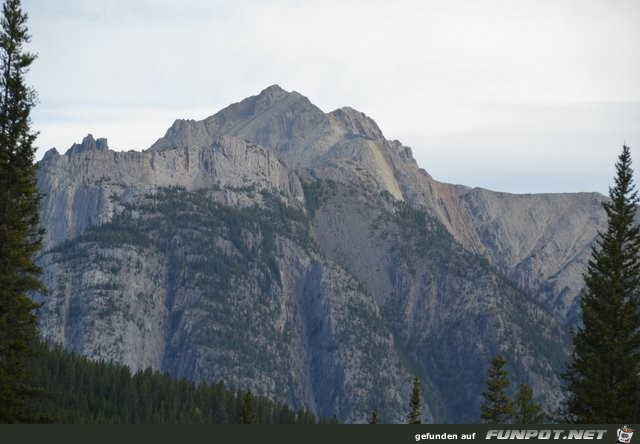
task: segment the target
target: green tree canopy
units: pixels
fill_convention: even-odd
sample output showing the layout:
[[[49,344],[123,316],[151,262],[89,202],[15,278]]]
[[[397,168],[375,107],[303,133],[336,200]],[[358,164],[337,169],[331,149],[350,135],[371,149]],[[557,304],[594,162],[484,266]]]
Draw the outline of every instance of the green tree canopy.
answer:
[[[512,413],[512,404],[506,392],[506,390],[509,385],[508,373],[505,368],[506,362],[506,358],[499,355],[493,358],[485,379],[486,389],[483,393],[483,401],[480,407],[480,417],[482,422],[488,424],[503,424],[510,421]]]
[[[408,416],[408,424],[421,424],[421,403],[420,384],[420,380],[416,377],[413,382],[412,392],[411,394],[409,406],[410,406],[410,410]]]
[[[515,424],[540,424],[544,422],[545,416],[540,405],[534,401],[532,389],[527,384],[520,384],[519,388],[514,397],[512,404],[512,422]]]
[[[28,386],[29,374],[26,363],[35,346],[37,332],[34,310],[38,307],[30,297],[30,293],[44,289],[38,278],[41,271],[34,261],[34,255],[40,248],[42,233],[39,224],[39,195],[36,182],[35,148],[32,146],[37,134],[30,129],[30,112],[36,101],[35,92],[25,84],[25,75],[36,56],[24,51],[24,46],[30,39],[26,24],[28,15],[22,11],[20,0],[7,0],[3,3],[0,30],[0,422],[6,423],[38,421],[42,419],[25,400],[36,392]]]
[[[258,417],[256,411],[256,402],[251,390],[247,390],[242,400],[239,413],[238,423],[243,424],[258,424]]]
[[[580,300],[582,322],[573,339],[574,353],[563,376],[567,383],[568,393],[567,412],[570,420],[581,423],[621,423],[631,421],[639,412],[640,382],[640,313],[639,300],[640,278],[640,228],[635,224],[636,210],[639,200],[633,184],[630,149],[624,146],[616,164],[615,186],[609,189],[610,200],[602,203],[608,217],[607,232],[600,233],[585,275],[585,287]]]

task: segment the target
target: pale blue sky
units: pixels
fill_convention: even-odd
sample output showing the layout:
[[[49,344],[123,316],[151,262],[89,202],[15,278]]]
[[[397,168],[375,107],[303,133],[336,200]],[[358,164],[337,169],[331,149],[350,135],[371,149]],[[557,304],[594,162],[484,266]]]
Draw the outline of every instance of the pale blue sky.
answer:
[[[419,165],[439,180],[512,192],[607,191],[613,175],[613,165],[625,141],[640,166],[640,2],[633,0],[422,0],[369,1],[349,0],[294,1],[244,0],[222,1],[200,0],[23,0],[33,38],[29,49],[39,54],[28,79],[41,98],[32,116],[41,152],[55,145],[62,152],[89,133],[108,138],[111,149],[145,149],[161,136],[176,118],[201,119],[272,84],[300,92],[326,112],[342,106],[352,106],[375,119],[388,139],[397,139],[412,148]]]

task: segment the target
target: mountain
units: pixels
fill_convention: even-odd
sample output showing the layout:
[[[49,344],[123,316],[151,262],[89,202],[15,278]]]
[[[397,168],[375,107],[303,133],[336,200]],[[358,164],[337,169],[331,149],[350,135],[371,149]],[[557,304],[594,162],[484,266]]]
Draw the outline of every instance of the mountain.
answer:
[[[601,207],[603,196],[597,193],[517,195],[440,183],[417,165],[410,148],[397,141],[386,140],[376,123],[364,114],[350,108],[342,108],[326,114],[298,93],[288,93],[275,84],[258,95],[231,106],[200,122],[179,120],[149,150],[160,151],[178,146],[207,146],[217,136],[228,135],[252,141],[272,151],[303,177],[329,179],[388,192],[396,199],[405,202],[412,207],[425,209],[442,223],[460,244],[470,251],[482,255],[523,288],[536,294],[564,320],[573,320],[576,296],[582,286],[582,274],[598,227],[603,227],[606,219]]]
[[[201,121],[177,120],[153,146],[142,152],[111,152],[105,139],[86,138],[62,155],[52,148],[40,163],[41,217],[47,232],[40,260],[49,292],[38,318],[43,336],[83,355],[126,365],[135,370],[151,367],[182,378],[240,386],[327,418],[335,415],[343,422],[365,422],[374,407],[384,422],[405,422],[413,376],[423,381],[424,422],[476,422],[485,369],[494,353],[507,354],[513,381],[530,383],[549,411],[563,398],[558,377],[568,353],[568,327],[575,323],[576,301],[590,248],[605,219],[598,194],[511,195],[438,182],[416,164],[410,148],[386,139],[371,117],[347,107],[325,114],[305,97],[274,85]]]

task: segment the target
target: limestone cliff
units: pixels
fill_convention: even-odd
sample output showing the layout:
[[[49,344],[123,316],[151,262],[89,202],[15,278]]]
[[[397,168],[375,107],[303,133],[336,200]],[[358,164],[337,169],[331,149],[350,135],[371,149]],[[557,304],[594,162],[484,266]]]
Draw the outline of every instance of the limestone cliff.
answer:
[[[106,138],[95,140],[90,134],[79,144],[74,144],[63,157],[54,150],[48,152],[41,163],[38,178],[39,187],[44,196],[41,208],[41,214],[47,229],[44,241],[45,250],[58,243],[78,236],[89,226],[102,224],[111,220],[114,214],[121,210],[120,199],[126,202],[160,187],[179,186],[191,190],[220,186],[225,187],[227,204],[241,204],[231,190],[251,185],[257,188],[281,193],[287,200],[300,201],[304,198],[298,178],[269,151],[247,141],[232,137],[220,137],[200,146],[183,146],[179,149],[165,151],[117,152],[108,150]]]

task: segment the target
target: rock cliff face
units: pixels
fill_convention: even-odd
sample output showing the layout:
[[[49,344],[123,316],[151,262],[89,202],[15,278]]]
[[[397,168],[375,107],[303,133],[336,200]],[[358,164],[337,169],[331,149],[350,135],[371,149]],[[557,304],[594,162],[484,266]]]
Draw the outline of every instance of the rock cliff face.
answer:
[[[219,137],[202,146],[183,146],[179,149],[157,152],[117,152],[108,150],[106,138],[95,140],[90,134],[79,144],[74,144],[63,157],[53,149],[44,156],[38,178],[39,187],[45,195],[41,208],[41,213],[47,230],[44,242],[46,249],[64,240],[75,238],[89,226],[102,224],[110,220],[121,208],[120,197],[126,202],[160,187],[178,186],[193,190],[223,185],[227,189],[241,188],[248,185],[280,193],[288,199],[302,201],[303,195],[299,179],[270,152],[252,143],[233,137]],[[228,194],[229,204],[243,204],[233,200],[234,196]]]
[[[350,108],[344,108],[325,114],[301,94],[284,92],[279,86],[271,86],[257,96],[246,99],[200,122],[179,120],[149,149],[161,151],[169,147],[205,145],[220,133],[250,140],[272,151],[303,177],[324,178],[389,192],[393,197],[416,208],[423,208],[438,218],[462,246],[483,256],[526,290],[533,292],[554,311],[562,322],[575,320],[575,299],[582,286],[582,274],[590,253],[590,245],[606,219],[600,205],[604,197],[596,193],[550,194],[542,195],[515,195],[440,183],[418,167],[409,148],[396,141],[386,140],[375,122],[364,114]]]
[[[409,148],[396,141],[387,141],[373,119],[348,107],[325,114],[302,95],[273,86],[200,122],[179,120],[148,151],[119,153],[108,149],[106,140],[89,136],[61,156],[53,149],[41,161],[38,181],[44,197],[40,214],[47,231],[40,261],[50,293],[38,317],[43,336],[89,356],[124,363],[136,370],[150,366],[192,380],[227,381],[330,417],[335,413],[342,421],[363,422],[376,407],[384,421],[404,422],[412,378],[417,375],[423,383],[425,422],[475,422],[485,369],[494,353],[507,354],[514,381],[530,383],[549,410],[562,398],[558,376],[567,353],[568,325],[572,323],[590,246],[604,223],[600,194],[512,195],[439,183],[418,167]]]

